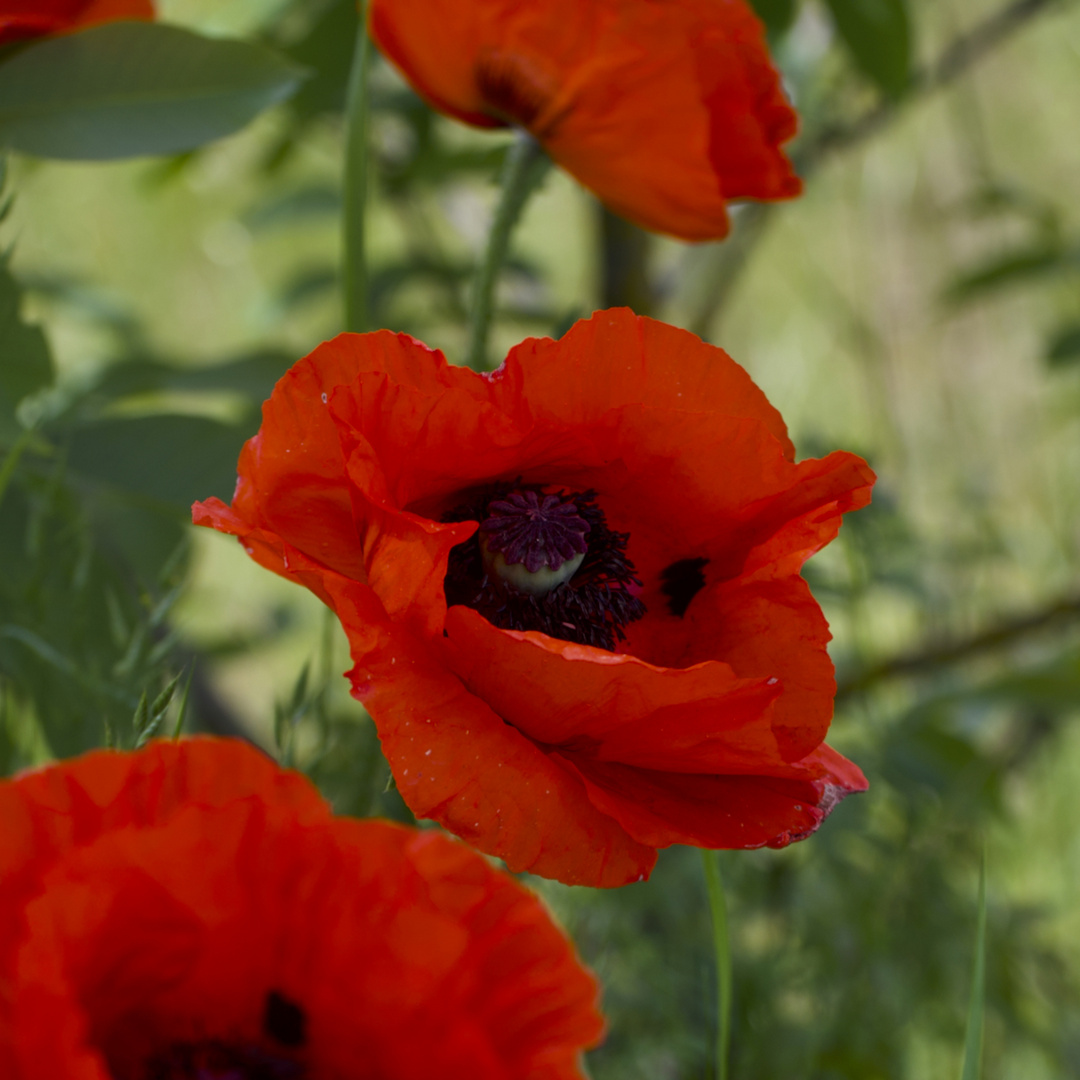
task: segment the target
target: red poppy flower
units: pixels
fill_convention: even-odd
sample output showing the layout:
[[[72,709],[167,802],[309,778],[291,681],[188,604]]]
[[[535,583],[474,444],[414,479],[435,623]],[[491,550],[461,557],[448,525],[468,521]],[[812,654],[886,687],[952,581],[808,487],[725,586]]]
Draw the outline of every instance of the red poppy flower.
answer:
[[[110,21],[128,19],[153,19],[155,14],[153,0],[0,0],[0,44],[15,40],[74,30]]]
[[[785,99],[768,54],[762,27],[746,0],[471,0],[370,0],[370,31],[382,51],[435,108],[470,124],[489,128],[516,123],[536,137],[550,156],[618,213],[645,227],[691,240],[717,239],[729,231],[725,202],[735,199],[776,200],[798,195],[802,187],[779,147],[796,133],[797,117]]]
[[[238,536],[256,561],[309,587],[336,611],[351,641],[353,692],[371,712],[400,792],[409,806],[518,869],[589,885],[618,885],[648,875],[659,847],[680,843],[717,848],[780,846],[813,832],[840,796],[866,787],[860,770],[823,745],[836,692],[825,620],[798,572],[804,560],[836,536],[843,512],[866,504],[874,476],[862,459],[842,452],[797,464],[782,420],[742,369],[722,352],[684,331],[620,310],[599,312],[559,340],[529,340],[514,348],[500,370],[484,375],[448,365],[444,357],[403,334],[342,335],[292,367],[264,407],[262,430],[243,449],[232,508],[215,499],[194,506],[195,521]]]
[[[7,1080],[332,1080],[336,1078],[492,1080],[581,1078],[577,1059],[601,1034],[596,985],[534,896],[462,845],[438,835],[383,823],[333,818],[313,787],[242,743],[201,739],[177,744],[159,743],[133,755],[101,751],[0,785],[0,1074]]]

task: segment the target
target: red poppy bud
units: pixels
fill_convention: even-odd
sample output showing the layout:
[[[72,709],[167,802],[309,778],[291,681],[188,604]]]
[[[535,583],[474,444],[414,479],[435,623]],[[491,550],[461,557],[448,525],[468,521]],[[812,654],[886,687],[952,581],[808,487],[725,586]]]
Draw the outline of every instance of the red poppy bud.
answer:
[[[232,507],[213,499],[194,505],[194,521],[238,536],[257,562],[310,588],[336,611],[352,643],[352,692],[369,708],[402,797],[419,816],[428,816],[509,865],[573,883],[619,885],[648,875],[658,848],[677,843],[719,848],[781,846],[812,833],[841,797],[867,785],[858,768],[824,745],[836,691],[825,620],[799,572],[805,560],[836,536],[843,513],[867,504],[874,475],[863,460],[846,452],[797,463],[781,417],[740,367],[722,352],[684,331],[616,309],[577,323],[561,340],[533,339],[516,346],[500,369],[484,376],[458,366],[404,334],[343,335],[317,349],[285,375],[264,407],[262,430],[243,449]],[[492,577],[491,542],[521,557],[537,534],[553,547],[585,539],[585,556],[573,575],[541,594]],[[516,534],[502,503],[518,510],[564,506],[566,530]]]

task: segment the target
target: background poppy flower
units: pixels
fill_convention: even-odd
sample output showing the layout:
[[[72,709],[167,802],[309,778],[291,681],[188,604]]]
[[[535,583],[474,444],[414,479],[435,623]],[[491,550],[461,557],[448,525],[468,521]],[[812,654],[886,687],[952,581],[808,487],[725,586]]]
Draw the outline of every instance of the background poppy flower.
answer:
[[[549,155],[615,211],[644,227],[691,240],[717,239],[728,232],[727,201],[737,199],[775,200],[799,195],[802,186],[779,147],[794,136],[798,124],[770,62],[762,27],[746,0],[592,0],[370,0],[370,31],[382,51],[434,107],[469,124],[487,127],[517,124],[537,138]]]
[[[177,744],[158,743],[136,754],[99,752],[0,785],[0,1070],[7,1080],[142,1080],[146,1078],[394,1078],[578,1078],[580,1051],[598,1041],[603,1025],[595,1007],[597,987],[534,896],[460,844],[438,834],[377,822],[333,818],[313,786],[241,743],[201,739]]]
[[[115,20],[132,19],[154,19],[155,12],[152,0],[0,0],[0,44],[15,40],[68,31]]]
[[[509,864],[572,883],[618,885],[648,875],[659,847],[680,843],[719,848],[780,846],[813,832],[839,798],[866,785],[858,769],[823,745],[835,690],[826,623],[799,572],[803,561],[835,536],[843,513],[867,503],[874,475],[861,459],[843,452],[797,464],[782,420],[742,369],[722,352],[684,331],[618,309],[581,321],[559,341],[533,338],[515,347],[500,370],[480,376],[403,334],[341,335],[292,367],[264,407],[262,428],[241,453],[233,506],[212,499],[194,506],[194,521],[237,535],[256,561],[311,588],[338,613],[352,644],[352,690],[373,716],[399,790],[409,806]],[[539,597],[523,595],[499,571],[500,510],[510,491],[555,494],[587,519],[589,555],[572,576]]]

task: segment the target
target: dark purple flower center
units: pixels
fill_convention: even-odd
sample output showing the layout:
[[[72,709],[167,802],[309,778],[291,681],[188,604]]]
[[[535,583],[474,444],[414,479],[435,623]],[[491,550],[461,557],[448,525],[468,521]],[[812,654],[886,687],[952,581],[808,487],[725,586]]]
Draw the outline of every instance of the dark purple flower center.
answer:
[[[303,1080],[305,1071],[299,1063],[267,1053],[258,1048],[233,1045],[220,1041],[174,1044],[148,1062],[144,1073],[146,1080]]]
[[[144,1072],[145,1080],[304,1080],[306,1071],[300,1062],[257,1045],[245,1045],[217,1039],[172,1044],[147,1062]],[[289,1051],[304,1046],[307,1036],[307,1018],[303,1008],[276,990],[270,990],[265,997],[262,1026],[267,1040]]]
[[[529,489],[511,492],[505,498],[493,500],[488,506],[489,516],[479,527],[489,551],[501,553],[508,564],[522,564],[529,573],[537,573],[543,566],[556,571],[565,563],[587,551],[586,535],[590,532],[590,524],[582,518],[575,502]]]
[[[645,607],[633,590],[641,584],[626,553],[629,535],[611,530],[593,492],[547,492],[542,484],[523,484],[520,479],[515,483],[498,482],[466,496],[462,504],[444,516],[444,521],[479,521],[478,534],[451,550],[445,584],[447,603],[468,605],[501,629],[537,630],[557,638],[613,651],[624,635],[623,627],[645,615]]]

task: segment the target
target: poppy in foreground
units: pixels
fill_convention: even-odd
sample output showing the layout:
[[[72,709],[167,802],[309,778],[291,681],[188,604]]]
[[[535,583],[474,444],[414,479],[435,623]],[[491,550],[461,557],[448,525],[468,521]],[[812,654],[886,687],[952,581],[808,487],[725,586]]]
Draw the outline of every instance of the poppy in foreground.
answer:
[[[615,886],[647,876],[661,847],[679,843],[714,848],[781,846],[812,833],[839,799],[866,786],[860,770],[824,745],[836,693],[825,619],[799,573],[804,560],[836,536],[843,512],[867,504],[874,475],[862,459],[842,452],[796,464],[784,423],[740,366],[690,333],[617,308],[578,323],[560,340],[532,339],[515,347],[499,370],[481,376],[403,334],[341,335],[292,367],[264,406],[262,428],[242,451],[232,507],[214,498],[194,506],[194,521],[236,535],[259,563],[310,588],[337,612],[352,645],[352,690],[371,712],[400,794],[417,815],[431,818],[512,867],[580,884]]]
[[[796,133],[797,118],[784,96],[767,51],[763,27],[745,0],[482,0],[370,0],[370,30],[378,46],[433,108],[481,128],[517,125],[534,135],[550,156],[616,212],[645,227],[693,241],[719,238],[728,232],[727,202],[736,199],[774,200],[798,196],[802,187],[780,147]]]
[[[535,897],[464,846],[438,834],[377,822],[335,818],[310,783],[240,742],[198,739],[179,743],[158,743],[132,755],[101,751],[0,784],[0,1074],[7,1080],[422,1080],[434,1076],[457,1080],[580,1080],[579,1054],[601,1037],[596,985]]]
[[[17,40],[65,32],[111,21],[127,19],[154,19],[155,12],[152,0],[0,0],[0,44]]]

